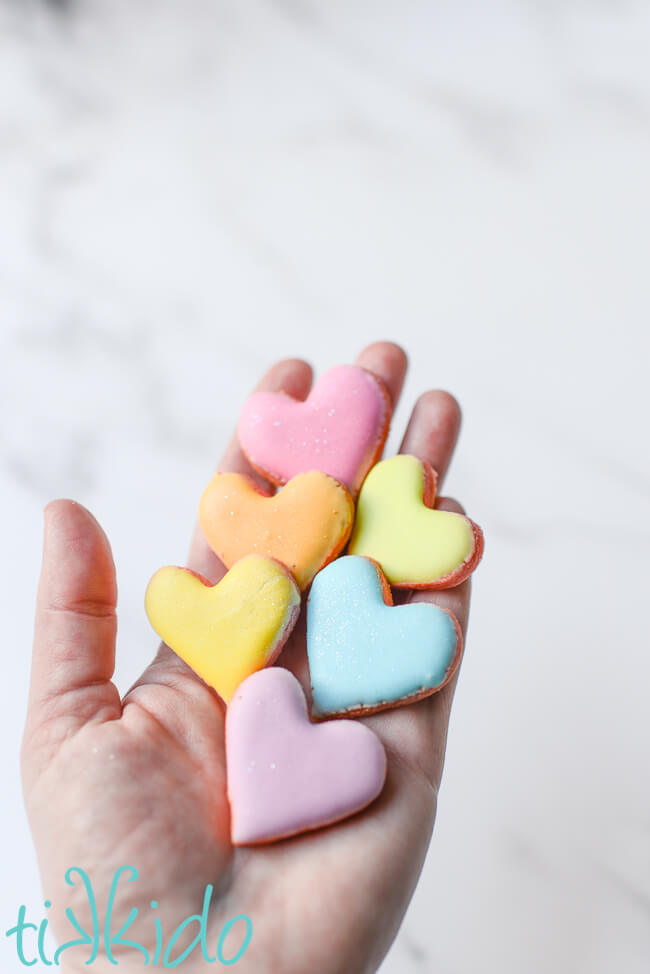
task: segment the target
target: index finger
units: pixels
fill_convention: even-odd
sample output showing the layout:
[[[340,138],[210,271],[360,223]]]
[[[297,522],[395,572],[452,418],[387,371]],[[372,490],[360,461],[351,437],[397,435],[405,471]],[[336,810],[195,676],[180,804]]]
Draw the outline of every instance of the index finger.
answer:
[[[285,359],[274,364],[265,374],[256,386],[254,391],[284,392],[296,399],[305,399],[311,387],[313,373],[310,365],[302,359]],[[224,566],[210,547],[197,520],[188,556],[187,567],[205,576],[216,584],[225,573]],[[228,472],[245,474],[253,479],[263,490],[271,491],[271,484],[254,470],[241,449],[236,431],[232,436],[217,467],[218,472]]]

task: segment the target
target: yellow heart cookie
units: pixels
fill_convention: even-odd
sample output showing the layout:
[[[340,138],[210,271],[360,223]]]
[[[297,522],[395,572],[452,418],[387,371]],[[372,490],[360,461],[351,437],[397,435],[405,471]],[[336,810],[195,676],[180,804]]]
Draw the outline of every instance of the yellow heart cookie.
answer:
[[[199,507],[199,519],[205,537],[222,562],[228,567],[249,553],[265,554],[278,560],[289,568],[301,588],[307,587],[316,573],[337,555],[348,540],[354,516],[354,504],[348,490],[335,479],[316,469],[295,476],[273,496],[265,495],[250,477],[235,473],[217,473],[203,492]]]
[[[483,535],[479,526],[464,515],[432,509],[435,495],[436,474],[429,464],[414,456],[399,455],[380,462],[371,470],[363,484],[358,501],[356,517],[348,553],[368,557],[379,563],[391,584],[396,587],[440,589],[458,585],[474,570],[483,553]]]
[[[296,620],[300,607],[300,594],[290,573],[275,560],[261,555],[251,555],[239,560],[216,586],[188,569],[170,566],[159,569],[150,580],[145,597],[145,609],[155,631],[189,666],[227,702],[244,678],[275,661]]]

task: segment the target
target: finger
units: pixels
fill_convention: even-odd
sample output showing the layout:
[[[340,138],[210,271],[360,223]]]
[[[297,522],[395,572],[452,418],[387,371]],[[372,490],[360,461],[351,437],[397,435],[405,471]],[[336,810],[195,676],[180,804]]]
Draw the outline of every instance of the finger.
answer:
[[[437,473],[437,488],[441,486],[450,463],[459,435],[461,423],[461,411],[456,399],[448,393],[440,390],[431,390],[421,395],[414,407],[399,452],[411,454],[428,461]]]
[[[355,363],[373,373],[383,382],[389,395],[392,409],[397,405],[404,381],[408,363],[404,350],[395,343],[382,341],[374,343],[364,348]],[[303,610],[298,620],[296,626],[282,652],[281,664],[292,671],[301,682],[306,693],[310,694],[308,663],[305,650],[306,614]]]
[[[308,363],[299,359],[287,359],[275,363],[259,382],[254,391],[284,392],[296,399],[303,400],[308,395],[312,380],[312,370]],[[211,549],[204,536],[198,521],[195,527],[188,557],[188,567],[215,582],[219,581],[225,572],[224,566]],[[243,453],[236,433],[234,433],[218,465],[218,472],[232,472],[245,474],[251,477],[265,490],[272,490],[270,483],[254,470]]]
[[[31,738],[39,728],[47,727],[47,743],[53,745],[91,720],[107,720],[121,716],[119,693],[111,681],[114,672],[116,628],[116,578],[109,542],[95,518],[81,505],[69,500],[56,500],[46,506],[42,568],[39,582],[26,731],[26,738]]]
[[[313,375],[311,366],[302,359],[286,359],[277,362],[268,370],[255,387],[254,392],[282,392],[297,400],[304,400],[310,392]],[[234,433],[222,457],[218,467],[219,472],[230,472],[243,473],[255,478],[260,485],[266,488],[271,487],[270,482],[257,473],[250,464],[241,449],[237,435]]]
[[[471,590],[471,579],[467,578],[461,585],[449,589],[433,591],[421,590],[410,592],[408,603],[424,602],[436,605],[453,614],[458,621],[462,632],[463,646],[459,663],[450,681],[439,691],[423,702],[420,718],[425,728],[425,746],[416,757],[418,764],[423,768],[437,791],[442,776],[451,709],[464,651],[464,647],[467,631]],[[439,498],[435,505],[437,509],[461,514],[465,513],[463,507],[452,498]]]
[[[459,670],[458,666],[451,679],[442,689],[419,701],[368,717],[369,724],[379,734],[387,748],[400,762],[419,775],[423,775],[433,788],[431,795],[435,798],[442,774],[450,714]],[[467,630],[471,585],[472,580],[468,579],[460,585],[452,589],[432,591],[428,590],[410,591],[405,599],[409,603],[424,602],[437,605],[455,615],[461,627],[464,641]],[[438,509],[463,514],[464,510],[458,502],[448,498],[440,498],[436,505]]]
[[[380,341],[367,346],[358,356],[356,364],[372,372],[382,380],[386,387],[391,400],[392,410],[396,408],[399,399],[407,369],[408,363],[406,354],[400,346],[392,342]]]
[[[308,395],[312,380],[312,369],[308,363],[299,359],[286,359],[275,363],[259,381],[254,391],[284,392],[296,399],[304,399]],[[202,682],[186,663],[163,642],[154,659],[131,689],[129,695],[138,687],[144,684],[176,682],[178,677],[184,678],[189,677],[195,681]],[[188,556],[187,567],[209,579],[214,584],[218,583],[227,570],[208,543],[197,520]],[[242,473],[252,477],[264,490],[271,490],[271,485],[252,468],[240,447],[238,438],[235,431],[218,465],[218,471]]]

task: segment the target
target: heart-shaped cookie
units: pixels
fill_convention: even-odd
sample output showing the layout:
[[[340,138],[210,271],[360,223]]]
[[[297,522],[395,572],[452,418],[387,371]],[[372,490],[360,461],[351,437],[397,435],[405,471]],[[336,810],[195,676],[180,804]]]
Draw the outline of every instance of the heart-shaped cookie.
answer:
[[[331,563],[314,578],[308,603],[307,622],[307,646],[313,697],[313,713],[321,717],[340,714],[367,713],[406,703],[427,696],[443,687],[451,677],[460,659],[462,638],[458,622],[452,614],[434,604],[420,603],[392,606],[389,586],[378,565],[369,559],[356,556],[346,556]]]
[[[300,609],[300,594],[292,577],[284,566],[266,556],[250,555],[236,563],[217,585],[188,569],[170,566],[159,569],[150,580],[145,597],[145,609],[155,631],[189,666],[227,702],[241,682],[252,673],[270,664],[276,659],[296,620]]]
[[[216,474],[205,489],[199,504],[199,519],[205,537],[222,562],[228,567],[249,553],[265,554],[278,560],[290,570],[301,588],[307,587],[316,573],[338,554],[348,540],[354,517],[354,504],[346,488],[331,477],[319,471],[308,471],[293,478],[273,496],[263,493],[251,477],[234,473]]]
[[[295,677],[286,669],[271,667],[248,678],[237,689],[227,710],[225,730],[228,792],[231,809],[231,834],[234,845],[268,842],[339,821],[369,805],[382,790],[386,772],[386,756],[381,742],[369,728],[355,721],[333,721],[322,724],[310,724],[303,692]]]
[[[344,365],[328,370],[317,381],[304,403],[282,393],[260,392],[253,394],[245,404],[238,425],[239,441],[251,464],[275,484],[283,484],[300,473],[310,470],[321,470],[347,486],[352,493],[357,492],[367,472],[380,456],[389,429],[391,410],[389,396],[382,382],[374,375],[361,367]]]
[[[457,585],[470,575],[480,561],[484,544],[482,530],[465,515],[432,509],[435,495],[436,474],[429,464],[414,456],[398,455],[377,464],[366,478],[359,496],[356,517],[349,548],[350,553],[372,558],[380,564],[390,583],[395,587],[441,589]]]

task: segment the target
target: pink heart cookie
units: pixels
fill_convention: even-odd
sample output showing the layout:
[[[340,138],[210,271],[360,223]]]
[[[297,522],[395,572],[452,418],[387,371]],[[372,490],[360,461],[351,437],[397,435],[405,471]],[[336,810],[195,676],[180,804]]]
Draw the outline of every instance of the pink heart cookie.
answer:
[[[231,834],[234,845],[267,842],[333,823],[357,812],[372,802],[382,790],[386,773],[386,755],[379,739],[367,726],[352,720],[338,720],[317,724],[310,723],[303,692],[297,679],[286,669],[274,667],[253,674],[240,684],[229,705],[226,717],[226,746],[228,793],[231,809]]]
[[[330,369],[321,376],[304,403],[283,393],[260,392],[253,394],[245,404],[237,427],[241,447],[254,467],[276,484],[283,484],[302,472],[317,470],[327,473],[347,486],[353,493],[358,491],[368,471],[380,457],[390,424],[391,410],[389,395],[381,380],[361,367],[344,365]]]

